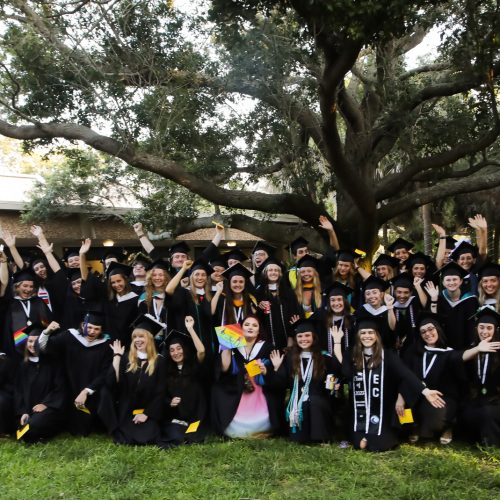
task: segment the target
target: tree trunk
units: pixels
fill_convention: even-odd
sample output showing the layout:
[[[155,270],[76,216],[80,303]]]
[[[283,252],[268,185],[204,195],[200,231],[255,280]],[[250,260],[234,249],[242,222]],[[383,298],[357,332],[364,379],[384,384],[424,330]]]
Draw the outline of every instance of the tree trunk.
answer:
[[[431,214],[431,210],[432,204],[426,204],[421,207],[421,214],[423,226],[424,253],[427,255],[432,255],[432,229]]]

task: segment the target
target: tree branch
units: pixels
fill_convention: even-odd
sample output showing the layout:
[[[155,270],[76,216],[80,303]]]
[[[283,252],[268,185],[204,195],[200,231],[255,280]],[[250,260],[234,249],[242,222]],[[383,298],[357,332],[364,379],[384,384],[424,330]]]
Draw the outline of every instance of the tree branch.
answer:
[[[471,176],[465,178],[453,179],[441,182],[435,185],[421,189],[410,194],[407,194],[381,207],[377,212],[377,221],[381,224],[400,214],[418,207],[445,197],[454,195],[474,192],[492,188],[500,185],[500,169],[496,167],[491,169],[487,172],[481,171]]]

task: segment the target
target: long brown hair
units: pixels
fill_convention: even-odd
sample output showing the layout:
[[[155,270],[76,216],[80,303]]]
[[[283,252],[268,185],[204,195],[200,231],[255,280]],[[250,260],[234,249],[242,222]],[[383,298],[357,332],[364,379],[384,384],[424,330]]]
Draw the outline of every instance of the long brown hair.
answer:
[[[313,336],[313,343],[311,347],[311,351],[313,363],[313,379],[317,381],[325,377],[326,373],[326,368],[324,359],[321,350],[318,336],[316,332],[312,332]],[[302,349],[298,346],[295,336],[290,351],[292,366],[292,377],[301,373],[301,365],[300,367],[301,360],[300,356]]]
[[[356,271],[352,262],[349,271],[347,280],[347,284],[351,289],[355,290],[356,288]],[[336,267],[333,274],[333,280],[342,283],[344,282],[344,280],[340,275],[337,270],[337,267]]]
[[[156,269],[160,269],[164,272],[166,280],[165,287],[171,279],[169,273],[164,269],[155,267],[149,271],[146,276],[145,287],[145,301],[149,312],[151,310],[152,306],[154,287],[152,283],[152,272]]]
[[[206,273],[207,272],[202,269],[197,269],[189,276],[190,286],[190,292],[192,299],[195,304],[198,304],[198,297],[194,283],[193,273],[198,270],[202,270]],[[207,274],[206,284],[205,282],[204,291],[205,299],[210,301],[212,298],[211,288],[209,284],[209,277]]]
[[[137,327],[132,333],[132,341],[130,347],[128,358],[128,364],[126,372],[134,373],[141,368],[138,362],[137,350],[133,341],[137,334],[142,333],[146,334],[148,341],[146,348],[148,366],[146,370],[149,376],[152,376],[155,370],[158,356],[153,336],[149,331]]]
[[[382,340],[380,334],[377,330],[374,330],[377,338],[376,342],[373,347],[372,357],[370,363],[368,364],[368,368],[375,368],[379,366],[382,361],[383,347]],[[360,339],[359,330],[356,334],[355,342],[353,350],[352,359],[354,367],[358,370],[362,370],[363,368],[364,353],[362,345]]]
[[[127,276],[121,273],[116,273],[112,276],[117,275],[121,276],[124,280],[126,285],[125,286],[123,293],[125,295],[132,291],[132,289],[129,280]],[[113,290],[110,280],[111,276],[108,279],[107,277],[107,283],[108,299],[111,301],[116,297],[119,295]]]
[[[484,290],[482,286],[482,277],[480,281],[479,279],[479,284],[478,289],[479,293],[478,300],[480,305],[482,306],[485,304],[485,300],[489,298],[492,298],[496,300],[495,306],[495,310],[500,313],[500,285],[497,290],[497,291],[493,297],[489,297],[484,291]]]

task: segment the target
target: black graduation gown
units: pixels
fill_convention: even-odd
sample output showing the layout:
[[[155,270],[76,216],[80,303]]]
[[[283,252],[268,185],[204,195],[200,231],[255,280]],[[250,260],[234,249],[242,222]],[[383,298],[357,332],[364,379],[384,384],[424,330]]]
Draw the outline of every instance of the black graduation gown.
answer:
[[[395,348],[396,344],[396,333],[389,327],[388,318],[388,308],[384,305],[373,312],[373,308],[370,308],[368,304],[363,304],[355,313],[356,322],[365,319],[376,318],[378,322],[377,323],[384,347],[385,348]]]
[[[59,271],[50,274],[43,284],[48,293],[54,321],[61,323],[64,315],[64,305],[66,293],[68,285],[68,277],[63,266]]]
[[[203,382],[207,373],[206,365],[197,361],[184,366],[180,369],[171,362],[167,362],[171,368],[167,372],[166,417],[162,426],[162,445],[166,447],[188,443],[197,443],[203,441],[207,433],[208,422],[207,413],[207,398]],[[193,432],[186,433],[189,425],[200,421],[198,428]],[[179,397],[182,401],[176,406],[171,408],[170,403],[174,397]]]
[[[439,295],[437,306],[437,313],[444,318],[444,330],[448,346],[454,349],[465,349],[473,342],[475,333],[475,324],[474,315],[478,308],[478,301],[477,297],[471,295],[463,297],[456,302],[452,302],[447,299],[442,291]]]
[[[325,384],[327,375],[333,375],[338,378],[341,376],[341,365],[335,356],[331,356],[323,352],[322,354],[325,364],[325,375],[319,379],[312,378],[309,387],[309,399],[303,403],[302,408],[303,419],[300,428],[294,431],[289,425],[289,437],[293,440],[300,443],[312,443],[327,442],[333,440],[334,430],[334,416],[333,395],[331,391],[326,389]],[[271,372],[274,378],[272,383],[289,388],[292,395],[294,380],[291,355],[288,353],[278,371],[279,372],[273,372],[271,367]],[[304,381],[299,374],[298,385],[298,394],[301,394],[304,387]],[[301,363],[306,363],[302,359]]]
[[[120,340],[121,344],[127,349],[130,347],[133,321],[138,317],[138,295],[132,292],[121,298],[116,297],[111,300],[107,299],[107,288],[106,283],[102,282],[95,274],[89,274],[87,281],[82,281],[82,289],[81,294],[86,301],[99,303],[104,313],[105,319],[106,330],[110,336],[111,340]]]
[[[395,331],[398,341],[400,351],[405,351],[415,345],[420,336],[417,326],[416,326],[419,314],[422,309],[422,306],[418,296],[413,295],[409,298],[408,302],[402,305],[396,301],[394,303],[394,313],[396,317],[396,327]]]
[[[60,431],[65,419],[65,411],[67,404],[67,396],[64,376],[62,366],[52,361],[46,356],[41,355],[38,361],[24,361],[17,372],[15,392],[15,411],[18,421],[23,414],[29,414],[29,430],[21,438],[27,442],[34,442],[54,436]],[[38,404],[44,404],[48,408],[42,412],[33,412],[32,408]]]
[[[52,314],[44,301],[37,296],[34,296],[26,300],[20,300],[13,297],[8,303],[3,327],[2,344],[1,348],[5,352],[15,361],[21,362],[25,344],[24,342],[16,346],[14,342],[13,334],[19,330],[27,326],[28,322],[35,323],[40,323],[47,326],[52,320]],[[25,304],[26,309],[21,305]],[[29,306],[29,316],[27,312]]]
[[[300,310],[296,296],[292,289],[285,286],[280,290],[279,294],[275,295],[262,284],[256,289],[256,296],[257,302],[264,301],[269,301],[271,306],[268,313],[259,308],[257,309],[257,313],[264,328],[263,331],[264,335],[263,339],[271,343],[278,349],[282,351],[288,346],[288,338],[293,335],[293,326],[289,323],[293,315],[300,315]]]
[[[14,391],[15,365],[9,357],[4,353],[0,353],[0,435],[11,433],[14,429],[14,399],[13,395]]]
[[[160,424],[164,411],[164,402],[166,390],[166,377],[165,360],[160,354],[157,359],[154,373],[150,376],[146,371],[148,365],[147,360],[143,362],[140,369],[135,372],[127,372],[128,364],[128,352],[121,357],[119,371],[119,381],[117,382],[113,366],[109,367],[106,380],[106,387],[99,413],[108,430],[113,436],[116,443],[137,445],[156,444],[160,436]],[[134,413],[138,410],[149,418],[144,423],[138,424],[133,423]]]
[[[91,307],[83,297],[74,293],[69,285],[66,290],[66,294],[63,309],[62,319],[60,324],[62,329],[67,330],[71,328],[78,329],[82,322],[89,307]]]
[[[220,354],[216,359],[216,373],[211,395],[211,420],[213,429],[222,436],[236,414],[245,386],[245,378],[246,372],[245,365],[247,361],[239,349],[232,349],[232,362],[227,372],[222,372]],[[273,370],[272,366],[267,366],[267,376],[259,375],[259,381],[266,399],[271,424],[272,432],[278,431],[281,423],[280,416],[280,402],[276,391],[269,383]],[[270,352],[275,348],[267,342],[263,342],[259,350],[255,350],[249,360],[255,359],[270,360]],[[254,349],[258,348],[256,343]]]
[[[383,380],[384,382],[380,405],[381,410],[380,417],[381,421],[380,428],[380,434],[355,430],[355,419],[354,410],[351,416],[352,428],[352,441],[355,448],[360,448],[360,443],[363,438],[367,439],[367,450],[372,451],[386,451],[398,445],[398,439],[396,429],[398,425],[395,407],[397,397],[400,391],[409,407],[414,406],[425,386],[391,349],[384,349]],[[344,377],[350,381],[350,394],[351,408],[354,408],[353,391],[359,391],[361,387],[354,387],[354,375],[364,373],[355,369],[352,362],[350,353],[343,358],[342,370]],[[368,379],[370,369],[365,368],[365,378]]]
[[[427,387],[440,391],[446,404],[446,408],[435,408],[424,398],[420,398],[412,409],[418,430],[418,435],[423,438],[432,438],[451,427],[455,419],[461,394],[461,389],[465,381],[465,373],[462,358],[463,351],[440,349],[433,349],[425,350],[414,345],[413,347],[405,351],[402,358],[405,363],[419,379],[425,383]],[[424,354],[426,364],[424,373]]]
[[[241,325],[245,317],[250,314],[253,314],[252,305],[257,309],[257,307],[251,296],[246,300],[243,306],[239,307],[229,304],[225,296],[221,295],[218,300],[215,313],[213,316],[213,323],[214,327],[233,323],[228,317],[227,310],[228,307],[233,307],[235,319],[234,323],[238,323]]]
[[[97,413],[100,404],[101,392],[112,358],[112,352],[108,338],[100,338],[90,343],[77,330],[71,329],[55,335],[51,335],[48,342],[47,351],[63,364],[68,386],[69,403],[68,418],[68,428],[71,433],[77,435],[88,435],[91,431],[99,429],[100,423]],[[90,414],[75,408],[73,401],[85,387],[95,392],[88,396],[85,405]]]
[[[482,354],[466,363],[466,368],[469,385],[468,396],[463,403],[461,414],[462,427],[471,439],[486,445],[500,446],[500,352]],[[488,358],[486,373],[484,375],[484,363]]]

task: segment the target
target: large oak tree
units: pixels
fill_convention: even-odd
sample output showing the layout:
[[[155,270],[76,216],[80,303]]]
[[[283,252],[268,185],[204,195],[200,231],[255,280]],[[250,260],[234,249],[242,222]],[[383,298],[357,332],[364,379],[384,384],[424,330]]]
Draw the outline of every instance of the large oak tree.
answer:
[[[498,140],[499,20],[498,4],[494,1],[366,0],[353,1],[281,0],[219,0],[192,3],[208,9],[181,14],[173,2],[136,0],[0,1],[2,21],[0,53],[0,134],[34,145],[60,139],[84,143],[143,171],[151,172],[218,206],[248,211],[230,215],[232,225],[274,240],[286,241],[297,227],[251,216],[251,212],[295,215],[304,222],[303,231],[316,226],[319,214],[330,213],[343,245],[357,245],[372,251],[379,226],[398,215],[441,198],[500,185]],[[439,25],[442,35],[436,57],[408,70],[405,55]],[[263,180],[274,187],[272,193],[255,189]],[[179,232],[201,224],[181,222]]]

